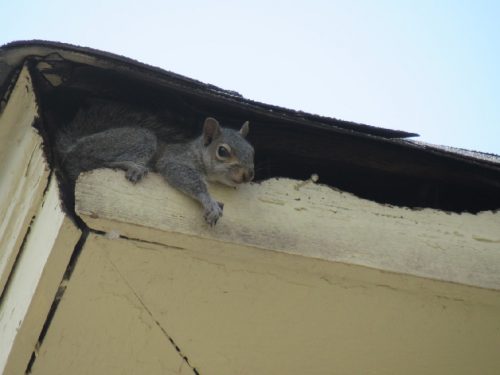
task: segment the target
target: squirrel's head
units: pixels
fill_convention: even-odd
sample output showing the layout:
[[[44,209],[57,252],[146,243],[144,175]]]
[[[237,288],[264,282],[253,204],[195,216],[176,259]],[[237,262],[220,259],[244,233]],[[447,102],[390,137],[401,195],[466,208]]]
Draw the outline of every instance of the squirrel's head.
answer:
[[[250,182],[254,176],[254,149],[245,138],[249,131],[249,121],[245,122],[239,131],[220,127],[218,121],[210,117],[204,121],[202,139],[204,147],[203,156],[203,160],[206,169],[207,179],[211,181],[216,181],[233,187],[243,183]]]

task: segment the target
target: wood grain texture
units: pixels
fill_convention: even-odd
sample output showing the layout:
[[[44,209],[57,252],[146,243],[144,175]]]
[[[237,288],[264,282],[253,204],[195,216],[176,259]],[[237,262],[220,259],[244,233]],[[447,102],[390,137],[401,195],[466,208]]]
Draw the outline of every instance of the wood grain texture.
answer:
[[[284,179],[276,179],[241,187],[237,190],[219,186],[210,186],[213,196],[225,203],[224,215],[214,229],[204,224],[201,210],[197,203],[168,186],[158,175],[152,174],[135,186],[126,181],[122,172],[109,170],[96,170],[81,176],[76,186],[76,211],[91,228],[108,232],[115,231],[125,236],[151,242],[183,246],[176,242],[176,233],[227,243],[239,244],[342,263],[365,266],[381,270],[500,290],[500,213],[484,212],[477,214],[453,214],[430,209],[418,210],[382,205],[317,184]]]
[[[4,289],[28,228],[42,198],[42,194],[47,185],[49,172],[42,149],[42,139],[36,132],[32,125],[37,115],[37,105],[30,77],[27,68],[23,68],[4,111],[0,115],[0,276],[0,295]]]
[[[81,233],[61,210],[57,182],[53,178],[34,220],[0,305],[0,374],[22,374],[26,369],[31,356],[36,347],[37,342],[73,251]]]

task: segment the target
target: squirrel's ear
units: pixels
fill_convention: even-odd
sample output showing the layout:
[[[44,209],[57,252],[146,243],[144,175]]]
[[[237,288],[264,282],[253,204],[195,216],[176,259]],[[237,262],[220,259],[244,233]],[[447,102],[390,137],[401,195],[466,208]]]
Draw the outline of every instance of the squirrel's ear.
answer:
[[[204,142],[205,146],[209,145],[212,141],[220,135],[220,127],[218,122],[215,118],[207,117],[204,123],[203,130],[203,134]]]
[[[243,125],[240,130],[240,134],[245,138],[248,134],[249,130],[249,121],[246,121]]]

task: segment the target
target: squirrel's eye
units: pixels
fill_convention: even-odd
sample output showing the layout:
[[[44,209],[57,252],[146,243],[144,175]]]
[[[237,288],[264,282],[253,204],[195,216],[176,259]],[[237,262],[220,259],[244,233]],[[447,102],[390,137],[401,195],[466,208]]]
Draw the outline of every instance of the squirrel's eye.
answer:
[[[226,146],[222,145],[220,146],[219,146],[217,150],[217,154],[218,158],[222,159],[226,159],[230,156],[230,152]]]

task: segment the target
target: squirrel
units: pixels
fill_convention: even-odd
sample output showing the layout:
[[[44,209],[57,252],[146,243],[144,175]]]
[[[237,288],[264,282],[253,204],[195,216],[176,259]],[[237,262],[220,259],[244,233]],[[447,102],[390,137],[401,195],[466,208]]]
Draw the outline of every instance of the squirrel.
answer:
[[[99,168],[116,168],[125,170],[125,177],[134,184],[138,182],[150,171],[159,173],[170,185],[198,201],[204,209],[204,220],[213,227],[223,215],[223,204],[213,199],[207,190],[207,181],[220,183],[233,187],[252,181],[254,174],[254,149],[246,139],[249,129],[249,121],[245,122],[239,131],[222,127],[215,118],[209,117],[205,119],[201,135],[193,139],[180,132],[179,127],[175,127],[156,116],[144,111],[132,109],[114,102],[101,102],[97,101],[85,109],[80,109],[69,125],[58,132],[56,139],[56,149],[60,156],[62,170],[73,185],[81,172]]]

